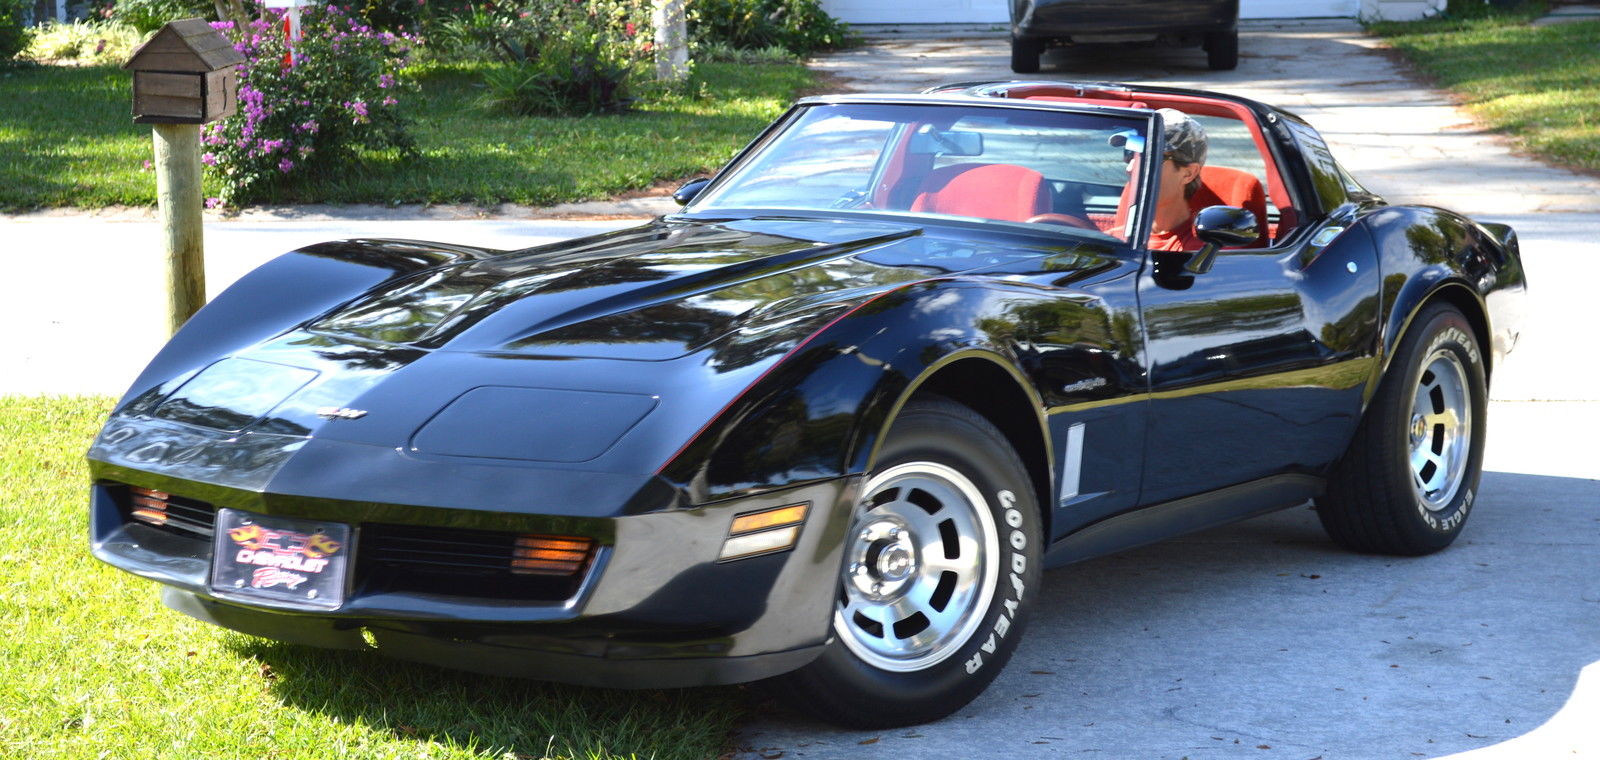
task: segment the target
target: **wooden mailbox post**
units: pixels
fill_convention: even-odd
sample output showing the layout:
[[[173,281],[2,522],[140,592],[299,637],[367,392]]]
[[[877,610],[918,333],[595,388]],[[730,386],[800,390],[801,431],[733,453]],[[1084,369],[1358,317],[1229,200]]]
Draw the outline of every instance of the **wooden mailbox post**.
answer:
[[[205,302],[201,173],[199,126],[237,112],[238,65],[246,61],[229,40],[202,19],[185,19],[168,23],[137,49],[123,68],[133,71],[133,121],[152,124],[159,207],[166,247],[169,327],[174,334]]]

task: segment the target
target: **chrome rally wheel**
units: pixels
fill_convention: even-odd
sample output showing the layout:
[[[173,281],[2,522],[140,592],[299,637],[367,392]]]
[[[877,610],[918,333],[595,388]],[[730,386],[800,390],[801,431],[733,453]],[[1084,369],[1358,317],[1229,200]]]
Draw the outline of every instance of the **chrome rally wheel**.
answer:
[[[1460,488],[1472,448],[1471,444],[1473,413],[1466,371],[1453,351],[1441,347],[1429,356],[1414,393],[1408,435],[1413,482],[1419,502],[1429,511],[1438,512],[1449,507]]]
[[[979,489],[958,470],[933,462],[910,462],[887,469],[870,479],[852,533],[847,537],[841,599],[833,619],[833,630],[856,657],[873,666],[888,671],[916,671],[944,661],[970,639],[992,600],[997,572],[998,538],[991,511]]]
[[[1421,308],[1396,347],[1391,362],[1346,452],[1330,474],[1325,494],[1317,500],[1318,516],[1331,537],[1338,543],[1356,551],[1417,556],[1439,550],[1456,540],[1472,508],[1481,471],[1487,404],[1487,377],[1481,351],[1472,326],[1458,308],[1442,301],[1434,301]]]
[[[964,707],[988,686],[1014,651],[1038,591],[1043,540],[1038,504],[1030,474],[1003,433],[974,410],[943,397],[921,396],[904,404],[878,449],[876,466],[866,475],[843,542],[836,605],[828,625],[829,641],[816,661],[772,681],[773,694],[797,708],[834,723],[859,728],[885,728],[934,721]]]

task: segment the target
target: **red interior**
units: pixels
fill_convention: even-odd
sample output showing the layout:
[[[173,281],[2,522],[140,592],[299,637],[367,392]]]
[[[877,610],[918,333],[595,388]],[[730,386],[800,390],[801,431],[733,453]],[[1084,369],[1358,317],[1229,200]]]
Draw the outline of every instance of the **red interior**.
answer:
[[[1073,86],[1046,85],[1018,86],[1005,92],[1006,97],[1024,99],[1137,108],[1173,108],[1188,114],[1237,119],[1245,124],[1264,162],[1267,181],[1266,191],[1277,201],[1280,219],[1276,226],[1266,220],[1264,196],[1259,208],[1243,203],[1225,203],[1221,205],[1241,206],[1258,213],[1257,217],[1267,228],[1267,239],[1277,239],[1279,230],[1293,227],[1298,217],[1297,210],[1290,205],[1289,195],[1259,125],[1250,109],[1243,105],[1230,101],[1197,96],[1124,91],[1080,90]],[[1233,181],[1223,181],[1233,194]],[[1209,187],[1213,184],[1203,175],[1202,182]],[[1120,224],[1113,220],[1111,226],[1120,228]],[[1225,167],[1205,167],[1205,171]],[[1256,245],[1266,245],[1266,239]]]
[[[910,209],[914,212],[926,212],[1020,222],[1051,210],[1049,187],[1042,174],[1026,167],[1006,164],[982,164],[964,163],[939,168],[929,173]]]

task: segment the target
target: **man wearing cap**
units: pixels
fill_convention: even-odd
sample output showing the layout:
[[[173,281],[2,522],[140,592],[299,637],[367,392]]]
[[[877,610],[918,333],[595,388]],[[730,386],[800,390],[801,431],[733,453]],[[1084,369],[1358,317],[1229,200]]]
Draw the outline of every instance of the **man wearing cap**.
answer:
[[[1194,214],[1188,201],[1200,188],[1200,175],[1207,155],[1208,139],[1204,129],[1196,120],[1175,109],[1162,108],[1157,111],[1163,116],[1165,153],[1159,172],[1158,192],[1154,210],[1149,249],[1165,251],[1197,251],[1204,245],[1195,234],[1193,226]],[[1119,134],[1112,137],[1111,144],[1124,146],[1129,163],[1128,168],[1131,175],[1137,173],[1136,153],[1129,137]]]

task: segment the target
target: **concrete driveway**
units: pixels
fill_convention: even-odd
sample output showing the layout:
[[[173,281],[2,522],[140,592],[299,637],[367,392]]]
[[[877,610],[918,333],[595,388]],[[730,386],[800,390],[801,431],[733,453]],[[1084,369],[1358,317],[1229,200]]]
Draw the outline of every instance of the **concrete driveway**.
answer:
[[[1007,669],[976,703],[937,724],[886,732],[840,731],[776,709],[749,724],[738,739],[743,758],[974,758],[1029,757],[1168,758],[1433,758],[1464,751],[1473,760],[1600,756],[1600,561],[1600,447],[1589,436],[1600,420],[1585,271],[1600,261],[1600,181],[1517,157],[1501,139],[1483,133],[1443,95],[1418,86],[1350,22],[1251,23],[1242,34],[1239,70],[1211,73],[1199,50],[1093,48],[1049,54],[1037,79],[1146,82],[1232,92],[1290,108],[1320,128],[1351,173],[1392,202],[1435,204],[1515,226],[1521,236],[1535,312],[1519,349],[1493,380],[1490,440],[1478,508],[1461,542],[1435,557],[1400,559],[1345,554],[1329,543],[1309,509],[1299,509],[1050,572],[1025,640]],[[813,63],[852,90],[904,92],[946,82],[1010,78],[1007,38],[998,33],[965,39],[899,33]]]

